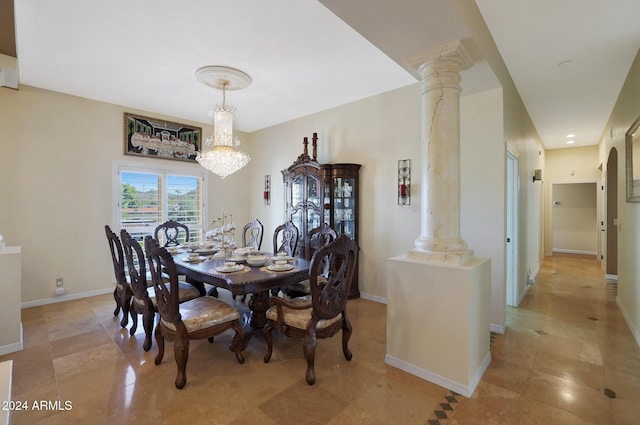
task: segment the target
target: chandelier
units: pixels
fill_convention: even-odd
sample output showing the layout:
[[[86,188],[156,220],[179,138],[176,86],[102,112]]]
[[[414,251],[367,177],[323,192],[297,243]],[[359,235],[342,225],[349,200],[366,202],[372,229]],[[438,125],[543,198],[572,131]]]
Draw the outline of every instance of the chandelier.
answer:
[[[196,76],[201,83],[222,90],[223,96],[221,105],[217,105],[210,110],[210,115],[213,119],[213,135],[207,138],[202,147],[201,151],[197,153],[196,159],[201,166],[223,178],[237,171],[243,167],[250,161],[250,157],[244,152],[234,149],[240,142],[233,134],[233,118],[235,114],[235,108],[226,104],[226,91],[245,88],[252,82],[249,75],[239,70],[223,66],[206,66],[196,70]]]

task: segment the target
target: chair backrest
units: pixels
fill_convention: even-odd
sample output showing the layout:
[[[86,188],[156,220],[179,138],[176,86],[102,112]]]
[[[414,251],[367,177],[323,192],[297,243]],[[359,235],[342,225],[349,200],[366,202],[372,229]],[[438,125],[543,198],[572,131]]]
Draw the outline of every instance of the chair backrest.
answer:
[[[146,267],[146,262],[142,247],[139,242],[132,237],[125,229],[121,229],[121,237],[129,275],[129,281],[134,297],[138,299],[145,299],[147,292]]]
[[[125,273],[125,260],[122,245],[120,240],[116,234],[111,229],[108,225],[105,225],[105,232],[109,244],[116,281],[119,285],[126,286],[127,283]]]
[[[184,238],[184,242],[189,242],[189,228],[184,224],[173,220],[169,220],[164,223],[156,227],[154,233],[154,238],[158,241],[160,241],[159,235],[162,234],[162,239],[164,247],[181,245],[180,244],[179,238]]]
[[[307,235],[307,239],[305,245],[305,258],[310,261],[314,253],[320,248],[337,239],[337,234],[335,230],[330,227],[328,223],[322,223],[320,226],[310,230]]]
[[[288,256],[293,256],[297,247],[299,235],[299,230],[290,220],[275,228],[273,239],[273,251],[275,255],[279,252],[285,252]]]
[[[263,236],[263,225],[258,219],[254,219],[254,220],[246,224],[243,229],[242,234],[242,243],[243,247],[252,247],[256,249],[256,250],[260,250],[262,242]]]
[[[349,290],[355,271],[358,248],[356,242],[344,235],[342,235],[334,241],[316,251],[311,261],[311,266],[309,272],[309,279],[313,310],[312,314],[317,320],[330,319],[345,310],[349,294]]]
[[[150,236],[146,236],[144,244],[147,260],[147,265],[151,273],[153,285],[155,291],[157,308],[162,320],[171,323],[176,324],[181,321],[179,310],[179,302],[178,275],[176,267],[171,254],[154,239]],[[169,275],[169,279],[168,284],[163,277],[163,272]]]

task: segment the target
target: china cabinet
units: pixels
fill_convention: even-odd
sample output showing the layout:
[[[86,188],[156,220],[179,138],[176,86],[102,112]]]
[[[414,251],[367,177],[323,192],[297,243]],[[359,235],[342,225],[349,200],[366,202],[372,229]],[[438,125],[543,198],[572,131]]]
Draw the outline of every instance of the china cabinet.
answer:
[[[359,194],[359,174],[360,164],[320,164],[317,160],[317,133],[313,133],[312,141],[312,156],[309,155],[309,142],[306,136],[303,141],[304,151],[294,162],[290,167],[282,171],[285,188],[285,214],[286,220],[291,220],[298,229],[301,237],[296,250],[296,256],[305,256],[306,236],[310,230],[319,226],[323,223],[328,223],[339,235],[344,234],[358,242]],[[349,297],[354,298],[359,297],[357,268],[351,287]]]

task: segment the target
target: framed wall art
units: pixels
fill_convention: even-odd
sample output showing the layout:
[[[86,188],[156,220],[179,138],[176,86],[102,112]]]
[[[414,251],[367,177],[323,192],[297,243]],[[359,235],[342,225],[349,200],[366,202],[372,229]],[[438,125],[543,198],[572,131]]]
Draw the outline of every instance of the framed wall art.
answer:
[[[196,162],[196,153],[200,150],[202,135],[202,128],[128,113],[124,113],[124,154],[129,155],[165,159]]]
[[[640,132],[638,131],[640,128],[640,116],[633,123],[629,129],[625,134],[625,161],[626,183],[626,194],[627,202],[640,202]]]

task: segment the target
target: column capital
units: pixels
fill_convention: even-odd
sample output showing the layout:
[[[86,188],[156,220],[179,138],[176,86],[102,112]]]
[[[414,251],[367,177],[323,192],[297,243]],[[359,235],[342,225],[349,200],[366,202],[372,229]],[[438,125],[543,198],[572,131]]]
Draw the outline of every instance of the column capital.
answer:
[[[474,62],[472,57],[460,40],[456,40],[431,49],[416,53],[407,59],[407,63],[418,71],[422,75],[422,71],[426,66],[430,66],[439,61],[453,61],[458,62],[460,67],[459,70],[462,70],[470,68]]]

